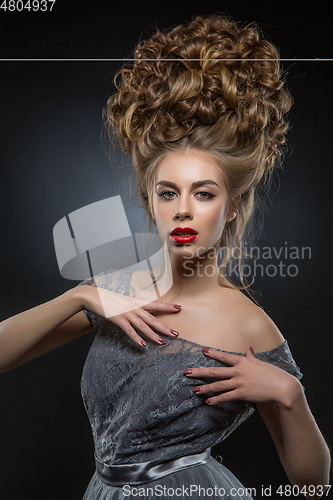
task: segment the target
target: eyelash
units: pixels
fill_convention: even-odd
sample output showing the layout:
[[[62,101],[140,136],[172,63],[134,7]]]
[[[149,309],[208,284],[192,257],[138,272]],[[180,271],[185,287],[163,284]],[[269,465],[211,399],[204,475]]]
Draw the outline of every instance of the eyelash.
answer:
[[[201,192],[195,193],[198,194],[204,193],[209,196],[205,198],[199,198],[204,201],[212,199],[217,195],[214,195],[208,192],[204,191],[199,191]],[[170,200],[174,198],[166,198],[164,195],[167,193],[171,193],[176,194],[172,191],[164,191],[160,193],[159,192],[158,196],[165,200]]]

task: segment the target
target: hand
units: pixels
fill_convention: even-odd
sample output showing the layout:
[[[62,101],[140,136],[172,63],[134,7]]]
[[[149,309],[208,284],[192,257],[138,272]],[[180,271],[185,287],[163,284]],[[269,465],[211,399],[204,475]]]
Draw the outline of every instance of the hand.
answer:
[[[153,301],[141,300],[136,297],[132,298],[103,288],[84,285],[80,289],[86,289],[85,294],[83,308],[109,320],[118,326],[131,338],[139,345],[146,345],[146,343],[137,333],[134,328],[135,327],[148,337],[160,344],[165,344],[164,340],[149,327],[152,327],[166,335],[173,336],[178,336],[178,333],[168,327],[149,312],[164,312],[176,313],[180,311],[181,306],[165,303],[158,300]]]
[[[205,401],[208,404],[216,404],[228,401],[243,400],[258,403],[274,403],[278,405],[287,406],[293,388],[296,384],[300,385],[297,379],[282,369],[271,364],[257,359],[254,355],[252,347],[247,350],[246,356],[241,356],[219,351],[213,349],[203,350],[204,354],[223,363],[228,366],[222,367],[191,368],[191,373],[184,369],[184,374],[196,378],[221,378],[222,380],[193,388],[193,392],[200,394],[204,394],[214,392],[222,392],[222,394],[210,398]]]

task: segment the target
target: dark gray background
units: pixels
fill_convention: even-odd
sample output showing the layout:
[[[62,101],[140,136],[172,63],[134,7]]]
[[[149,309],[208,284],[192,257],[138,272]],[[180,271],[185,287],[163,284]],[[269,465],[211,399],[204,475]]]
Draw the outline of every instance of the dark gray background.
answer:
[[[112,79],[121,62],[1,62],[0,82],[1,96],[0,202],[1,206],[1,285],[0,320],[51,299],[77,284],[60,277],[54,251],[52,231],[57,221],[74,210],[105,198],[121,194],[124,201],[128,194],[128,181],[123,181],[120,169],[111,167],[101,137],[102,124],[101,111],[113,89]],[[332,102],[331,91],[333,62],[284,62],[295,103],[289,116],[293,127],[289,134],[290,151],[273,189],[274,196],[267,206],[264,229],[259,239],[258,246],[306,246],[312,249],[311,259],[296,262],[299,272],[296,277],[257,278],[255,288],[262,293],[261,303],[288,340],[294,356],[304,375],[303,381],[310,406],[327,441],[332,445],[332,387],[331,274]],[[196,15],[224,12],[243,22],[257,21],[265,32],[280,49],[282,58],[331,58],[331,13],[324,1],[298,6],[289,2],[174,1],[150,3],[128,2],[68,2],[57,0],[52,13],[14,13],[0,11],[1,58],[127,58],[142,33],[145,38],[157,28],[164,29],[189,20]],[[0,500],[80,500],[94,470],[92,438],[81,400],[79,386],[83,363],[93,337],[89,335],[0,376],[1,397],[0,418]],[[259,499],[261,485],[276,487],[288,483],[268,433],[256,414],[217,448],[225,463],[247,487],[256,487]],[[141,232],[143,213],[131,203],[126,203],[125,208],[132,232]],[[112,163],[120,165],[119,156],[115,155]],[[281,258],[286,265],[295,262]],[[278,264],[274,259],[266,263]]]

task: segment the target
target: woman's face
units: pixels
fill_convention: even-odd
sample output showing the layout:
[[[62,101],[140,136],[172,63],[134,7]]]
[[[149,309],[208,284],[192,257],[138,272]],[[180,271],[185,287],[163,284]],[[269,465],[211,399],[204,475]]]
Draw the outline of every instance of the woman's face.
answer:
[[[233,219],[235,215],[235,208],[230,202],[224,180],[224,176],[220,167],[208,156],[201,152],[192,150],[188,152],[171,153],[163,159],[157,170],[153,196],[154,215],[158,231],[163,243],[166,242],[170,253],[185,257],[193,257],[201,255],[211,249],[218,250],[218,243],[226,223]],[[188,227],[197,232],[197,236],[193,241],[184,243],[175,241],[171,236],[172,229]]]

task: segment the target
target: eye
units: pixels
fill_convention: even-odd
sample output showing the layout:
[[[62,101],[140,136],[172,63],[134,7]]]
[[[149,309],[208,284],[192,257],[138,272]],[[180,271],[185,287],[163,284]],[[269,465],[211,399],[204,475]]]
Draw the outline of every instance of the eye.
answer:
[[[203,198],[200,199],[211,199],[215,197],[216,196],[210,193],[205,191],[202,191],[195,194],[203,194],[208,196],[204,196]]]
[[[163,199],[174,199],[169,197],[164,196],[168,194],[172,193],[170,194],[176,194],[172,191],[164,191],[158,194],[158,196],[159,196]]]
[[[213,198],[217,195],[214,195],[208,192],[204,191],[199,191],[201,192],[197,192],[196,195],[205,195],[202,197],[200,196],[199,199],[204,200],[208,200]],[[164,191],[158,194],[158,196],[159,196],[163,199],[167,200],[174,199],[174,197],[170,197],[166,195],[175,195],[176,193],[172,191]]]

